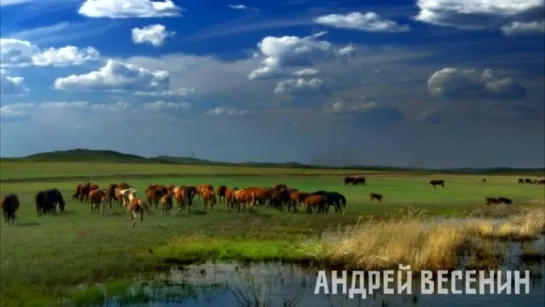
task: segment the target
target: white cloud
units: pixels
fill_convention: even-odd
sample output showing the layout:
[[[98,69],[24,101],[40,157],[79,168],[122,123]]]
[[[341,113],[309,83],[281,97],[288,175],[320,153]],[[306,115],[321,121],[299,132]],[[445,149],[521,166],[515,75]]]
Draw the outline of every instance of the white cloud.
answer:
[[[43,50],[28,41],[9,38],[0,38],[0,61],[2,67],[24,67],[33,65],[38,66],[60,66],[81,65],[90,61],[97,61],[100,57],[100,53],[93,47],[80,48],[73,46],[67,46],[59,48],[48,48]]]
[[[248,74],[248,79],[253,80],[264,80],[277,78],[281,76],[285,73],[283,69],[276,66],[264,66],[251,71],[249,75]]]
[[[156,47],[162,46],[167,38],[175,36],[175,32],[166,31],[166,26],[159,24],[150,25],[142,28],[132,28],[132,39],[135,44],[149,44]]]
[[[205,112],[205,115],[211,115],[215,116],[224,115],[246,115],[251,113],[250,111],[246,110],[240,110],[235,108],[221,107],[216,107],[216,108],[209,110]]]
[[[168,102],[161,100],[150,103],[144,104],[143,108],[147,110],[152,110],[173,109],[190,109],[192,105],[186,102]]]
[[[516,80],[502,75],[490,69],[482,71],[471,69],[444,68],[434,73],[429,79],[427,83],[428,89],[431,95],[444,98],[471,98],[494,99],[518,99],[526,96],[526,88]]]
[[[524,22],[514,22],[510,24],[501,27],[501,31],[507,36],[528,35],[541,34],[545,33],[545,19],[540,21]]]
[[[36,0],[0,0],[0,7],[3,6],[8,6],[22,4],[32,2]]]
[[[288,93],[299,90],[309,90],[322,88],[324,81],[320,79],[316,78],[310,79],[309,80],[302,78],[293,79],[283,80],[278,82],[275,89],[274,88],[274,93],[278,94],[283,93]]]
[[[294,72],[293,71],[293,75],[297,77],[310,76],[315,75],[319,73],[319,70],[311,68],[305,68],[303,69],[298,70]]]
[[[236,5],[232,4],[228,4],[228,8],[229,7],[235,10],[247,10],[248,8],[247,6],[242,4]]]
[[[181,15],[182,9],[174,4],[171,0],[158,1],[144,0],[86,0],[79,9],[78,14],[93,18],[138,18],[175,17]]]
[[[345,51],[339,51],[344,48],[338,49],[329,42],[324,40],[317,40],[328,32],[321,32],[319,33],[305,37],[291,36],[275,37],[269,36],[262,39],[258,46],[260,53],[258,57],[261,57],[263,66],[252,71],[248,76],[249,79],[261,79],[275,77],[281,74],[283,68],[289,66],[310,66],[325,61],[347,55]]]
[[[503,0],[492,1],[486,0],[418,0],[417,5],[420,10],[418,14],[415,18],[420,21],[435,25],[456,27],[462,29],[499,29],[503,27],[512,27],[514,23],[519,23],[526,24],[542,20],[545,7],[545,2],[542,0],[521,0],[517,1]]]
[[[392,33],[397,32],[406,32],[410,30],[409,25],[400,25],[394,21],[385,19],[373,12],[368,12],[363,14],[359,12],[353,12],[345,15],[339,14],[331,14],[322,16],[315,18],[315,22],[319,24],[336,28],[349,29],[371,32],[388,32]]]
[[[0,95],[20,95],[28,93],[29,89],[23,85],[24,79],[23,77],[15,76],[10,76],[6,70],[0,69]]]
[[[56,89],[69,90],[67,89],[94,90],[132,90],[136,89],[161,90],[165,90],[169,88],[170,76],[166,70],[151,71],[147,69],[133,65],[109,59],[105,65],[97,71],[93,71],[89,73],[80,75],[72,75],[65,77],[56,79],[54,85]]]
[[[195,89],[191,88],[178,88],[176,89],[160,91],[151,91],[147,92],[141,91],[134,92],[134,95],[141,96],[159,97],[162,96],[186,96],[190,94],[195,92]]]

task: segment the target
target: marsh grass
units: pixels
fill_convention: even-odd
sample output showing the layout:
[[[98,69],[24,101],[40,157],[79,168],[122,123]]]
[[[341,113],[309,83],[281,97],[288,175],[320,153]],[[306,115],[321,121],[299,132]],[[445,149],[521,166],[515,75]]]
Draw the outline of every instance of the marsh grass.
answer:
[[[517,215],[511,216],[502,221],[495,221],[484,219],[470,222],[467,226],[468,230],[471,234],[479,236],[483,238],[520,241],[533,240],[537,239],[540,235],[545,233],[545,209],[531,209]]]

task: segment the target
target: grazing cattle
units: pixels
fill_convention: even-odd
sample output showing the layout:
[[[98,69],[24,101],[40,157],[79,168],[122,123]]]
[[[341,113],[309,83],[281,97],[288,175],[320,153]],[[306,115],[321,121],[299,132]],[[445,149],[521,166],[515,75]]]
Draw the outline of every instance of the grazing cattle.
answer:
[[[227,186],[223,185],[221,185],[217,187],[217,194],[219,199],[219,203],[222,204],[226,202],[226,196]]]
[[[208,208],[208,205],[210,205],[210,211],[212,211],[214,205],[216,205],[217,201],[216,196],[213,190],[203,189],[201,193],[201,194],[203,201],[205,212]]]
[[[353,184],[355,185],[359,183],[360,184],[364,185],[366,182],[366,178],[363,176],[358,176],[354,178],[354,182]]]
[[[513,204],[513,201],[511,199],[504,197],[497,197],[497,198],[500,202],[508,205]]]
[[[144,212],[151,214],[151,212],[148,207],[146,203],[140,199],[136,197],[135,192],[129,192],[128,199],[129,197],[129,203],[127,206],[127,212],[131,212],[131,221],[132,227],[135,227],[135,223],[137,215],[138,213],[140,216],[140,226],[144,225],[143,224],[143,220]]]
[[[91,190],[91,185],[88,181],[88,183],[84,183],[80,184],[77,185],[75,194],[71,197],[78,200],[83,203],[88,201],[88,197],[89,193]]]
[[[430,180],[429,183],[431,185],[435,188],[438,186],[444,187],[444,180]]]
[[[18,209],[20,205],[20,203],[17,195],[15,194],[9,194],[2,198],[1,205],[6,225],[10,225],[10,219],[13,225],[14,224],[16,218],[16,214],[15,214]]]
[[[486,197],[485,200],[486,205],[499,204],[501,204],[501,202],[498,198],[494,197]]]
[[[35,195],[35,199],[36,209],[39,216],[48,212],[56,212],[56,206],[58,203],[60,211],[64,212],[65,204],[64,200],[61,193],[58,189],[49,189],[51,190],[40,191]]]
[[[308,213],[312,213],[314,209],[317,209],[316,213],[324,212],[325,214],[326,210],[327,202],[325,195],[314,195],[312,194],[307,197],[306,197],[304,201],[304,205],[306,206],[307,210]]]
[[[518,184],[524,184],[524,179],[520,178],[518,180]]]
[[[171,210],[173,207],[173,196],[172,192],[169,192],[161,197],[161,201],[162,209],[163,214],[170,215]]]
[[[382,194],[374,193],[369,193],[370,199],[370,201],[372,201],[376,199],[377,201],[381,202],[383,200],[384,196]]]
[[[99,209],[102,215],[104,215],[104,209],[105,205],[107,202],[107,192],[103,191],[104,190],[94,189],[96,190],[92,190],[89,194],[89,197],[90,207],[92,215],[94,215]]]
[[[344,185],[353,184],[354,182],[354,178],[349,176],[346,176],[344,179]]]

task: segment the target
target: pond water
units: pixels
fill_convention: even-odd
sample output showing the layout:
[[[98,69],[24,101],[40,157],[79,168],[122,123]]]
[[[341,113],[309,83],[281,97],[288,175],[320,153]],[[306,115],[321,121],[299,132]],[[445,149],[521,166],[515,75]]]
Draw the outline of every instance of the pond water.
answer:
[[[364,299],[357,295],[352,300],[345,294],[314,294],[317,281],[318,270],[305,268],[291,264],[269,263],[254,264],[226,263],[210,263],[173,268],[169,271],[158,275],[152,280],[135,280],[120,291],[111,291],[108,285],[99,285],[81,286],[81,293],[91,290],[99,294],[97,299],[96,294],[90,301],[80,300],[86,295],[81,295],[76,305],[101,306],[179,306],[207,306],[216,307],[239,306],[294,306],[309,307],[332,306],[440,306],[444,307],[473,306],[545,306],[545,236],[537,240],[526,242],[496,242],[504,247],[498,249],[509,254],[500,270],[530,270],[531,276],[528,294],[449,295],[421,295],[421,281],[415,277],[412,283],[412,294],[383,294],[381,289]],[[456,289],[464,289],[463,285],[464,281],[459,281]],[[64,305],[68,306],[76,301],[65,300]],[[331,273],[327,272],[328,282],[331,286]],[[524,259],[523,255],[531,255]]]

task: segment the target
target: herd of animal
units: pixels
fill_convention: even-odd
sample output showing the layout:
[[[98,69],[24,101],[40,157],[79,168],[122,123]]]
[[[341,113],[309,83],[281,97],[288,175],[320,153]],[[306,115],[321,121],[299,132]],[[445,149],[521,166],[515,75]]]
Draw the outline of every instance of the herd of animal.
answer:
[[[114,183],[103,189],[97,184],[87,183],[78,184],[72,198],[89,205],[92,215],[100,212],[103,216],[107,207],[111,211],[115,202],[121,208],[125,208],[131,216],[131,221],[133,228],[138,215],[142,225],[144,212],[151,214],[150,205],[156,209],[160,206],[163,214],[170,215],[173,207],[180,211],[186,210],[191,211],[194,197],[203,199],[204,210],[212,209],[217,204],[225,204],[228,210],[235,209],[239,211],[249,209],[255,205],[272,207],[279,210],[296,211],[298,206],[302,205],[308,213],[328,213],[331,206],[335,207],[335,212],[339,212],[347,203],[346,197],[338,192],[326,191],[304,192],[284,184],[277,184],[270,188],[252,187],[243,188],[231,187],[224,185],[217,186],[215,190],[211,184],[191,186],[168,184],[169,185],[150,184],[146,190],[144,198],[137,197],[135,188],[127,183]],[[65,209],[65,202],[61,192],[57,189],[50,189],[37,192],[35,196],[35,203],[38,216],[51,212],[56,212],[57,206],[62,213]],[[19,200],[16,194],[10,194],[2,198],[1,204],[5,220],[8,225],[15,220],[15,214],[20,205]],[[346,176],[343,181],[345,185],[349,184],[356,185],[366,185],[366,178],[362,176]],[[513,204],[512,200],[505,197],[485,197],[486,205],[497,204]],[[517,183],[545,184],[545,179],[535,180],[527,178],[519,178]],[[384,195],[372,192],[368,194],[371,202],[376,200],[380,202],[384,200]],[[427,182],[434,187],[445,187],[445,180],[434,179]],[[483,177],[482,182],[487,182]]]

